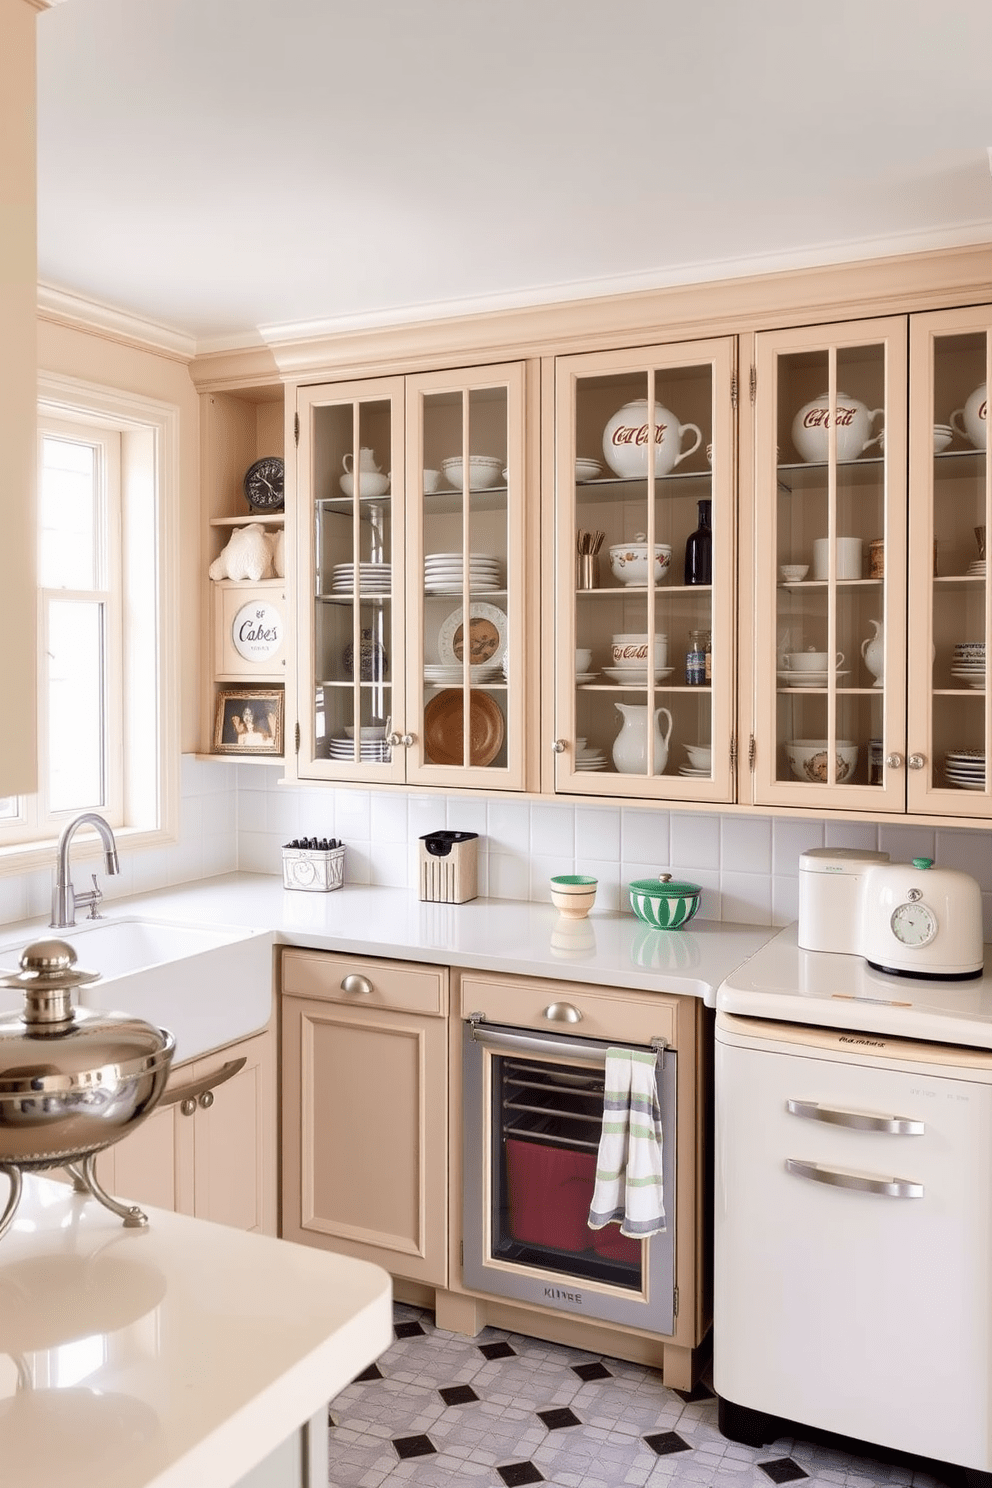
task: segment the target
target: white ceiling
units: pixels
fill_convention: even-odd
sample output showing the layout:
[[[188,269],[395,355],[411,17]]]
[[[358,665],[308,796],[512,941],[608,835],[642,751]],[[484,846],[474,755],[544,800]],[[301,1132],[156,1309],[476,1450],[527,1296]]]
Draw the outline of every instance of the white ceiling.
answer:
[[[39,273],[43,283],[187,334],[202,348],[258,341],[276,327],[300,330],[377,323],[957,244],[992,241],[992,9],[987,0],[702,0],[677,5],[668,0],[71,0],[39,15]]]

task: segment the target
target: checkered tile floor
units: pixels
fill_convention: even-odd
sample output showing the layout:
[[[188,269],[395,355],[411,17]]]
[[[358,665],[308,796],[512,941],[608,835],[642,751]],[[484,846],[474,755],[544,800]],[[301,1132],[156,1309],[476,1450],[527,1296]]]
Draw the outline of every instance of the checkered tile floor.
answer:
[[[715,1401],[709,1387],[699,1384],[691,1393],[666,1390],[655,1370],[490,1328],[474,1339],[435,1329],[431,1313],[396,1303],[394,1345],[330,1404],[330,1488],[371,1488],[408,1482],[423,1488],[455,1488],[461,1484],[500,1488],[544,1482],[563,1488],[670,1488],[679,1479],[679,1488],[770,1488],[771,1484],[801,1483],[803,1488],[871,1488],[877,1484],[935,1488],[937,1480],[921,1472],[785,1437],[760,1451],[727,1441],[717,1430]]]

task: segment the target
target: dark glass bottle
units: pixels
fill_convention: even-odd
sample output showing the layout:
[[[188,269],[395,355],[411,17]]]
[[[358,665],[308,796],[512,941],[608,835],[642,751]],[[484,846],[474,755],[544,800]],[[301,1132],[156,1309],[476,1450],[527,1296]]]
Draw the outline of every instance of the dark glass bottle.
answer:
[[[711,499],[698,500],[698,527],[688,538],[685,549],[684,580],[685,585],[703,584],[708,585],[712,583],[712,533],[710,525]]]

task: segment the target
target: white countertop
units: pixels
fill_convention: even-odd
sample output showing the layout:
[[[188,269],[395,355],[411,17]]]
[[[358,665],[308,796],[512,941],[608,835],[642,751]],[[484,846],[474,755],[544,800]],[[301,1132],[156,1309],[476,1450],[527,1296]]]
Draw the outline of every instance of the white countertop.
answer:
[[[414,890],[348,885],[327,894],[285,890],[280,876],[232,874],[112,903],[107,914],[133,912],[209,923],[212,919],[273,930],[276,943],[620,987],[695,996],[714,1006],[716,989],[729,973],[776,933],[774,928],[697,919],[678,931],[659,931],[646,926],[631,913],[593,912],[583,921],[567,921],[549,904],[480,898],[458,906],[420,902]]]
[[[68,1185],[28,1174],[15,1223],[0,1242],[0,1481],[40,1488],[65,1488],[66,1483],[118,1488],[230,1488],[379,1355],[392,1340],[391,1283],[385,1271],[368,1263],[149,1208],[149,1228],[129,1231],[94,1199],[74,1194]]]
[[[940,981],[904,977],[873,970],[862,956],[800,950],[796,923],[778,932],[744,964],[733,971],[718,990],[717,1009],[744,1016],[877,1033],[920,1040],[992,1049],[992,947],[986,945],[984,976],[966,981]]]

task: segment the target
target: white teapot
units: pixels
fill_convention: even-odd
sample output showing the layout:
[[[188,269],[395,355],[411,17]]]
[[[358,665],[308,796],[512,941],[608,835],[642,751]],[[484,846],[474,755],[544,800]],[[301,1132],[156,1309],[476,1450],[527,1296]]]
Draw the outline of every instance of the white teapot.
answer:
[[[884,627],[882,622],[872,619],[868,622],[874,627],[875,633],[872,637],[866,638],[861,645],[861,652],[866,668],[875,678],[874,687],[879,688],[883,687],[884,667]]]
[[[976,448],[987,449],[987,384],[983,383],[973,391],[963,408],[955,410],[950,416],[950,425]]]
[[[380,473],[379,468],[375,462],[373,450],[362,446],[359,457],[359,468],[362,473]],[[345,472],[353,473],[354,455],[350,452],[343,457],[342,465]]]
[[[613,415],[603,430],[603,452],[608,465],[619,477],[645,477],[648,472],[647,446],[650,441],[647,398],[641,398],[627,403]],[[699,448],[702,438],[701,430],[694,424],[681,424],[672,412],[656,402],[654,408],[654,473],[656,477],[663,476]],[[682,449],[682,435],[694,432],[696,441]]]
[[[873,444],[881,440],[881,432],[872,436],[872,427],[876,418],[884,415],[884,409],[869,410],[865,404],[838,391],[835,402],[836,442],[836,457],[839,463],[854,460]],[[804,405],[795,416],[792,427],[793,442],[802,459],[808,462],[825,462],[828,458],[830,417],[829,395],[825,392]]]

